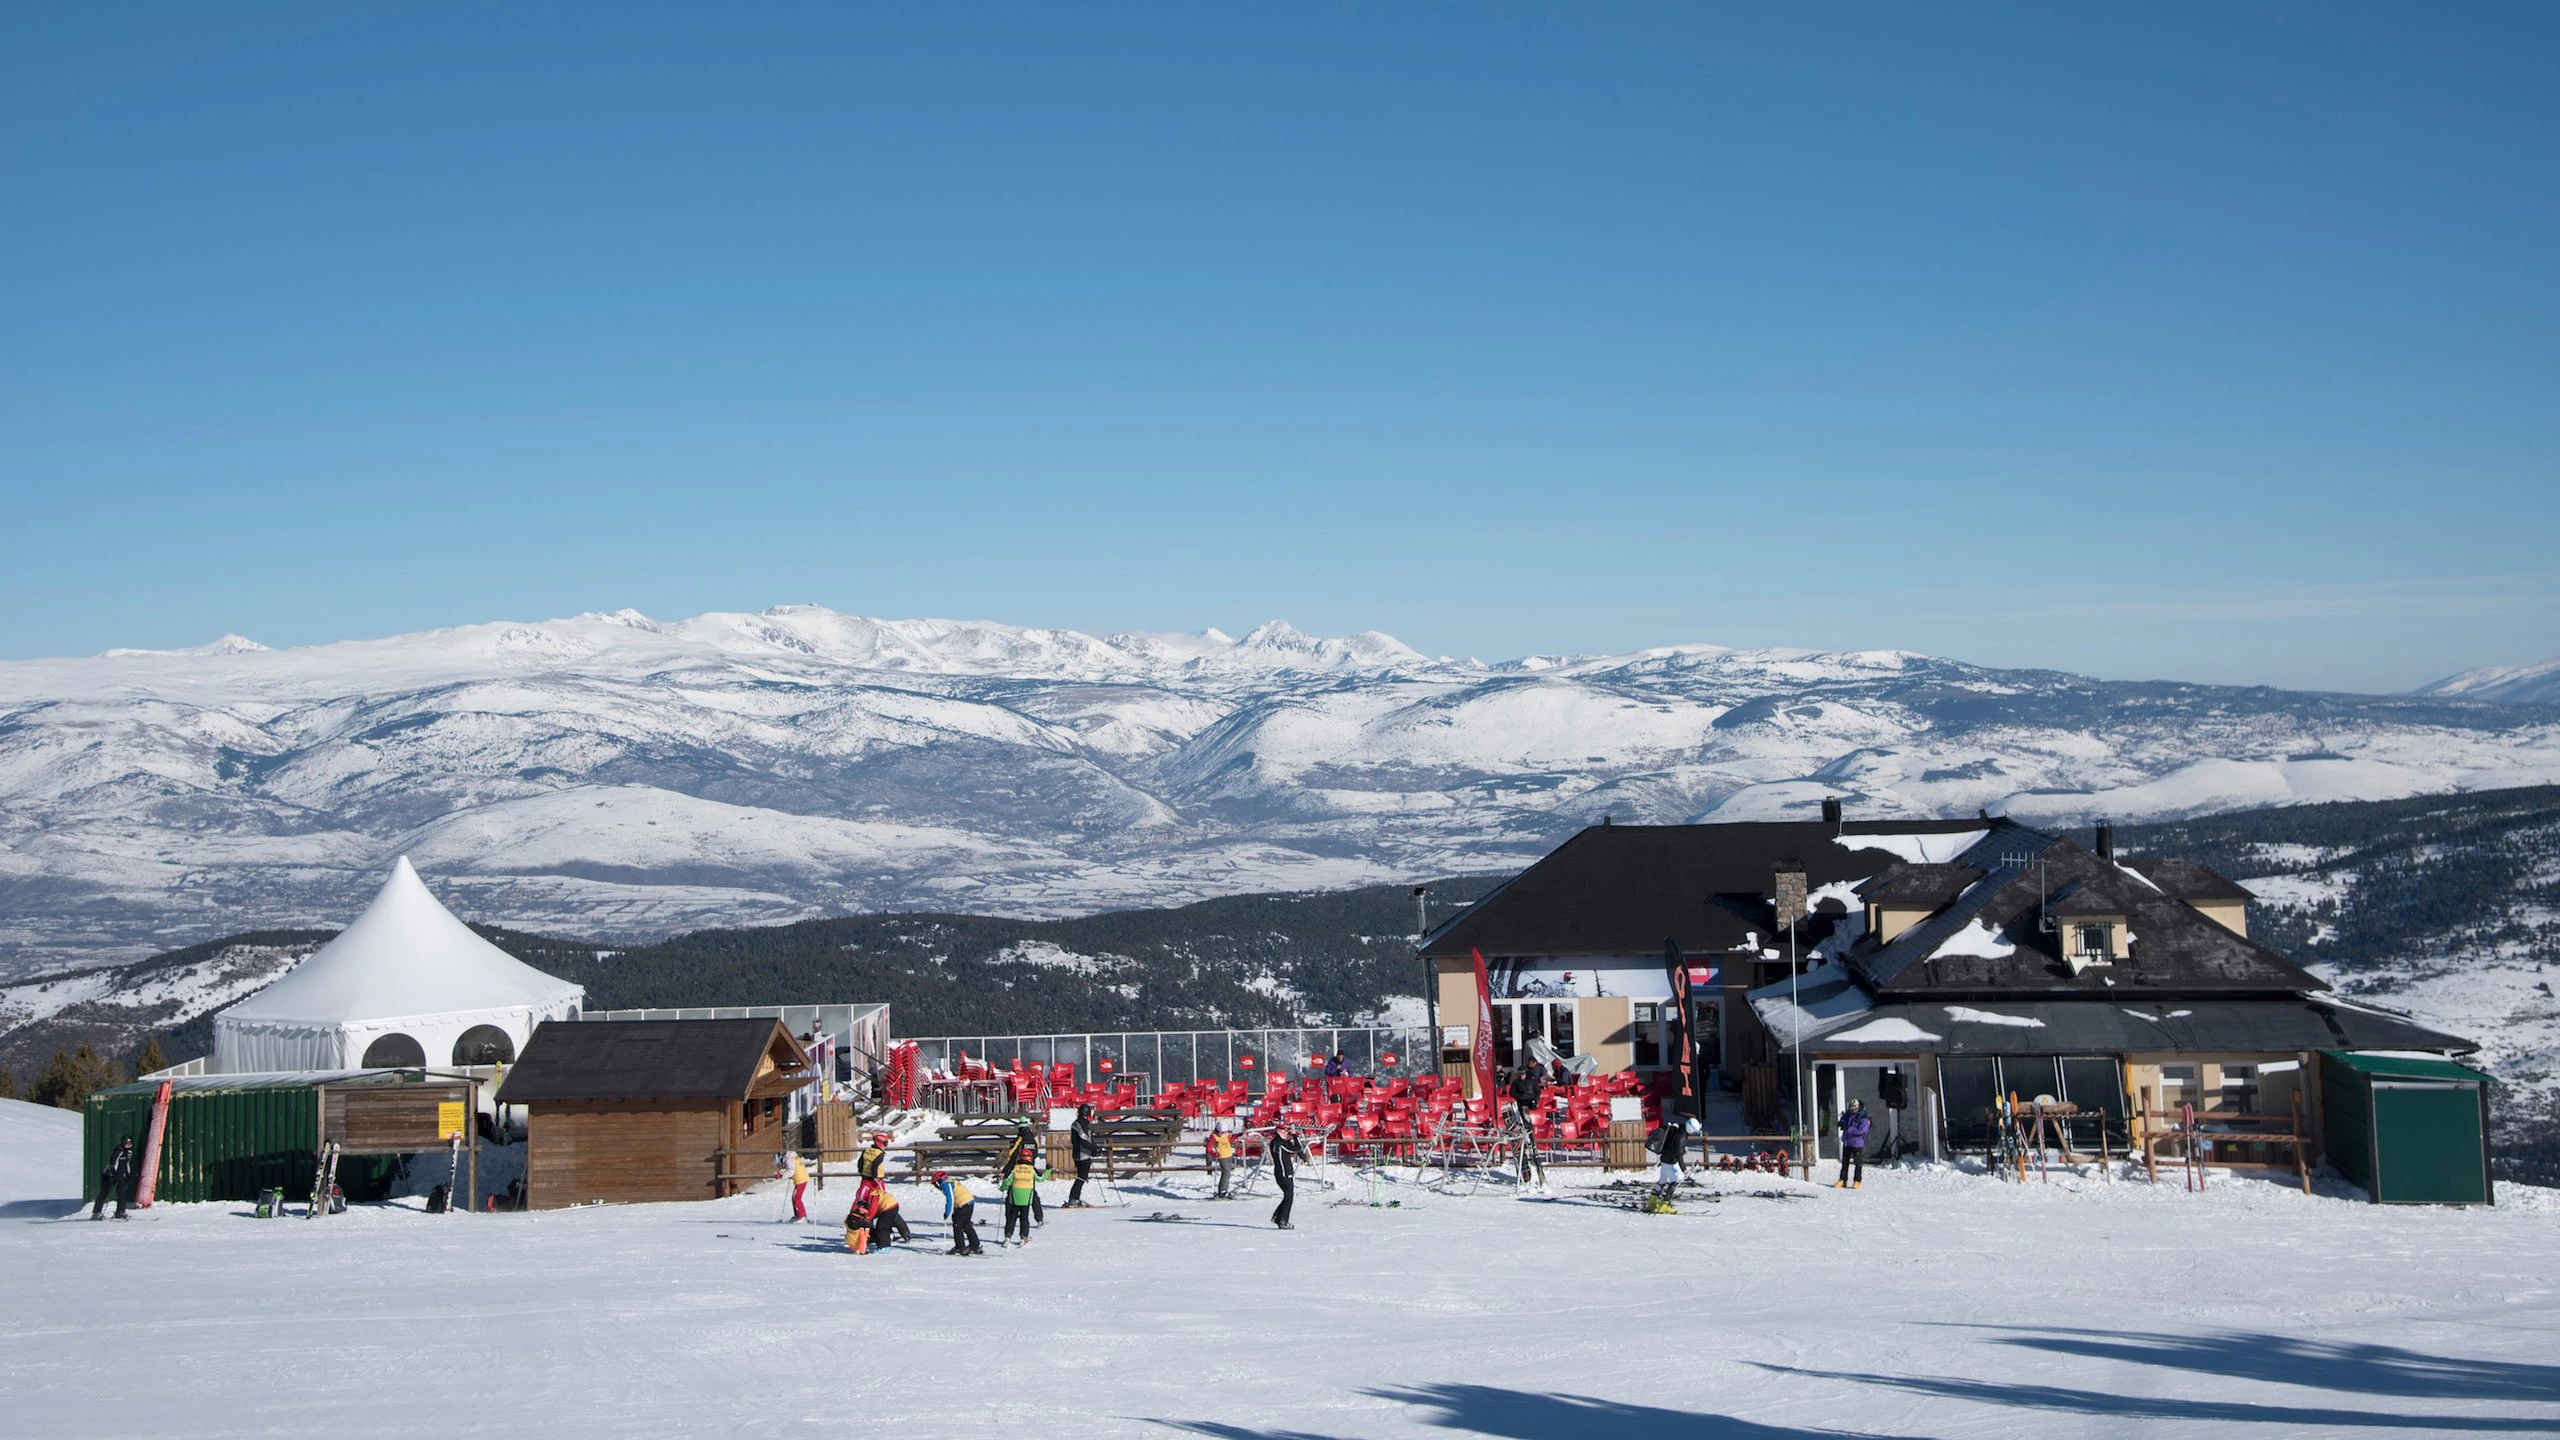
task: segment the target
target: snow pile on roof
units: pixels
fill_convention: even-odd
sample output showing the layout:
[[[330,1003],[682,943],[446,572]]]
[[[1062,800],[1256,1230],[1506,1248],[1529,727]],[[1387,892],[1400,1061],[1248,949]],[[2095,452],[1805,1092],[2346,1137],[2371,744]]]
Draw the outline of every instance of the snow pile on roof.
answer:
[[[1944,1007],[1951,1020],[1964,1023],[2031,1028],[2044,1028],[2045,1022],[2041,1019],[1952,1005]]]
[[[1938,1041],[1940,1036],[1922,1030],[1907,1020],[1897,1017],[1885,1017],[1869,1021],[1862,1025],[1824,1038],[1833,1043],[1926,1043]]]
[[[1938,945],[1932,953],[1932,958],[1970,958],[1993,959],[2005,958],[2015,953],[2015,945],[2001,936],[1977,916]]]
[[[1843,849],[1869,849],[1885,851],[1908,863],[1917,864],[1951,863],[1990,833],[1988,827],[1941,833],[1842,834],[1833,841]]]

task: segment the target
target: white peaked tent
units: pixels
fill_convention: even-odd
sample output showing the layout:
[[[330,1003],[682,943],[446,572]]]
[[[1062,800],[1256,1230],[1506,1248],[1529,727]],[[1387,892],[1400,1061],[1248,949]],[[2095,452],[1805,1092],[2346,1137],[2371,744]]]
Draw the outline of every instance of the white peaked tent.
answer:
[[[514,1059],[542,1020],[577,1018],[584,988],[533,969],[481,938],[437,902],[404,855],[369,907],[346,929],[274,983],[216,1016],[214,1069],[224,1074],[422,1064],[442,1066]]]

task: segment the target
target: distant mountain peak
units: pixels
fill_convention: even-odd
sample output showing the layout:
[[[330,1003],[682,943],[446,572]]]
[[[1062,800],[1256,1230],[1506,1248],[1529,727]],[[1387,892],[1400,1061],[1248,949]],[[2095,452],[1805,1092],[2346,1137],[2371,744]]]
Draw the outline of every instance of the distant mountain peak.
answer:
[[[2560,658],[2534,664],[2483,667],[2460,672],[2419,688],[2414,694],[2430,697],[2467,699],[2514,704],[2560,705]]]

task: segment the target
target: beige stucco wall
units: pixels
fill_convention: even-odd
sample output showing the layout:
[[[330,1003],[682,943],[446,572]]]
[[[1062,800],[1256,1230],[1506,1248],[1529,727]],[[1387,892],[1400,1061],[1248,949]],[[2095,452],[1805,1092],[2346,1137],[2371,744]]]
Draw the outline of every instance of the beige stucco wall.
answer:
[[[2210,901],[2192,903],[2192,908],[2234,933],[2245,937],[2247,933],[2246,903],[2241,901]]]
[[[2315,1057],[2304,1053],[2194,1053],[2153,1052],[2125,1057],[2126,1087],[2129,1105],[2140,1106],[2144,1087],[2150,1090],[2150,1109],[2170,1108],[2159,1076],[2162,1065],[2194,1065],[2199,1071],[2197,1091],[2195,1098],[2201,1111],[2219,1106],[2224,1064],[2260,1066],[2258,1113],[2288,1114],[2292,1095],[2301,1093],[2307,1116],[2317,1134]],[[2271,1074],[2263,1073],[2263,1066],[2294,1061],[2297,1069]]]
[[[1575,1023],[1580,1050],[1596,1058],[1601,1073],[1612,1073],[1629,1068],[1633,1064],[1632,1000],[1624,997],[1581,998],[1576,1004]]]

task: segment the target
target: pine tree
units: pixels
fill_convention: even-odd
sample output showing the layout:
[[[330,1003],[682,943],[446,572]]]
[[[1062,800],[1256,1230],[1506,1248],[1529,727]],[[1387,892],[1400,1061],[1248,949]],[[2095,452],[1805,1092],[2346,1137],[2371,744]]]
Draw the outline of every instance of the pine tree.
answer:
[[[97,1055],[91,1045],[83,1044],[74,1052],[67,1052],[58,1046],[53,1059],[31,1088],[29,1098],[37,1103],[75,1110],[81,1108],[89,1094],[99,1089],[122,1083],[124,1076],[120,1066]]]
[[[13,1073],[5,1068],[0,1068],[0,1100],[14,1100],[18,1098],[18,1083]]]
[[[134,1073],[138,1076],[148,1075],[166,1068],[168,1064],[157,1035],[147,1037],[134,1061]]]

